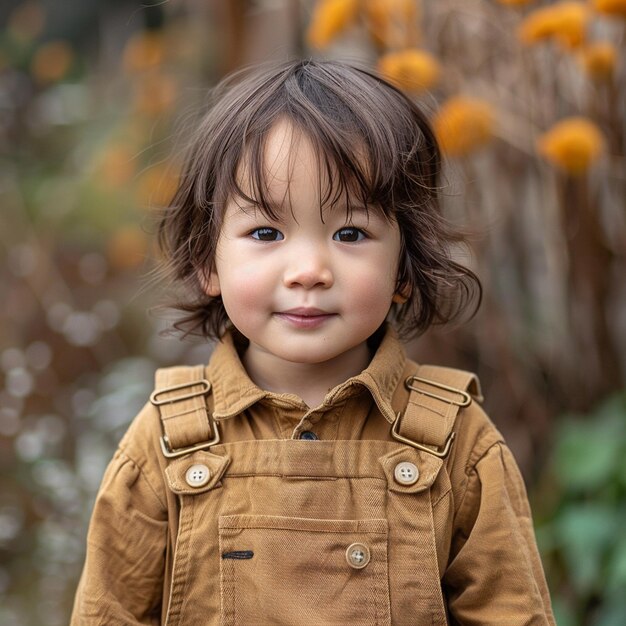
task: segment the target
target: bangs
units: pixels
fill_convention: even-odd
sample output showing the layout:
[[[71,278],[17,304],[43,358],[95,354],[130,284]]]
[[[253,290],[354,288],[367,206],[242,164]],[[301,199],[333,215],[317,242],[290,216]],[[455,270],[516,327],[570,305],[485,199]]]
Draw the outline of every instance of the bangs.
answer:
[[[340,142],[338,137],[324,133],[320,128],[312,130],[292,119],[287,119],[291,129],[288,149],[289,157],[288,177],[286,183],[286,197],[281,198],[279,204],[274,200],[266,164],[266,150],[270,131],[249,137],[243,149],[242,158],[234,175],[226,178],[224,190],[227,199],[254,211],[259,211],[269,219],[280,222],[285,205],[293,213],[290,191],[294,155],[302,141],[309,142],[317,163],[317,177],[320,217],[324,222],[324,214],[337,208],[345,210],[347,220],[351,220],[354,208],[364,209],[368,215],[371,209],[387,220],[393,220],[391,212],[385,212],[375,198],[376,182],[371,179],[371,165],[367,160],[368,156],[362,138],[352,135],[350,143]]]

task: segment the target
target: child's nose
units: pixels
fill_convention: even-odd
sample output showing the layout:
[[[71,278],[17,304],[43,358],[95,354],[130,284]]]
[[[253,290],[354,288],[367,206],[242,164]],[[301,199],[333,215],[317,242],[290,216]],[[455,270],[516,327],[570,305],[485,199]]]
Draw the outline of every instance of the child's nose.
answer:
[[[317,287],[328,288],[332,286],[334,280],[328,259],[322,250],[307,250],[303,248],[291,257],[289,264],[284,273],[284,284],[288,287],[301,286],[307,289]]]

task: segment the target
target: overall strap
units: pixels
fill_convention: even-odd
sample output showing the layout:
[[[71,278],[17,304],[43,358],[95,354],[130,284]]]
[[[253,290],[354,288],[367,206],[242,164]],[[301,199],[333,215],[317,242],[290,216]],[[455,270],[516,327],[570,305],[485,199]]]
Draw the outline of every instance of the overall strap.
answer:
[[[416,374],[407,378],[405,384],[410,393],[407,405],[403,414],[398,414],[392,428],[392,436],[402,442],[444,459],[448,454],[455,435],[452,429],[459,410],[472,402],[472,396],[481,402],[482,398],[479,381],[475,374],[461,370],[429,365],[423,365],[418,368]]]
[[[195,366],[180,366],[158,369],[155,375],[155,389],[150,398],[151,403],[159,410],[163,434],[160,441],[163,454],[169,458],[177,457],[209,447],[219,442],[219,431],[208,410],[206,397],[211,389],[211,384],[205,377],[205,368],[202,364]]]

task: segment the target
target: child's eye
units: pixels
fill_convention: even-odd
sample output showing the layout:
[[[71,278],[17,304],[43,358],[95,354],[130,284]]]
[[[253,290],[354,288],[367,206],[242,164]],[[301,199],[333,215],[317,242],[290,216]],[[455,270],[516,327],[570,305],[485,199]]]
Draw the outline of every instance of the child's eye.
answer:
[[[333,239],[338,241],[345,242],[353,242],[360,241],[366,238],[365,233],[360,229],[352,227],[345,227],[336,232],[333,236]]]
[[[276,241],[284,239],[284,235],[279,231],[273,228],[269,227],[261,227],[263,228],[258,228],[252,231],[250,235],[254,238],[261,241]]]

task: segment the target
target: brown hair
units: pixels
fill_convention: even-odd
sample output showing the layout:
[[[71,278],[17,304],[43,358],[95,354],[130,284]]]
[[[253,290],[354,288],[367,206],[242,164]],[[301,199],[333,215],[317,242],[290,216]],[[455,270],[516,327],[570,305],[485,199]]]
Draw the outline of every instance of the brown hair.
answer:
[[[237,196],[256,206],[269,217],[276,217],[267,197],[267,187],[263,174],[263,156],[266,137],[277,120],[286,118],[312,142],[330,182],[320,205],[333,204],[345,193],[349,214],[350,194],[355,194],[367,208],[381,210],[388,219],[396,219],[401,233],[401,253],[396,289],[411,293],[406,304],[393,304],[391,315],[401,336],[406,338],[424,332],[431,324],[448,322],[458,317],[473,300],[472,315],[480,305],[481,287],[475,273],[451,259],[451,245],[464,240],[441,216],[439,202],[440,151],[434,134],[424,114],[411,99],[369,69],[335,61],[300,60],[245,68],[224,78],[211,92],[212,103],[190,144],[177,191],[158,223],[158,244],[165,260],[164,273],[186,284],[192,297],[173,305],[187,314],[173,325],[186,334],[220,338],[229,321],[220,297],[208,297],[201,288],[197,270],[211,271],[226,202]],[[247,196],[237,181],[238,166],[244,161],[249,167],[252,197]]]

